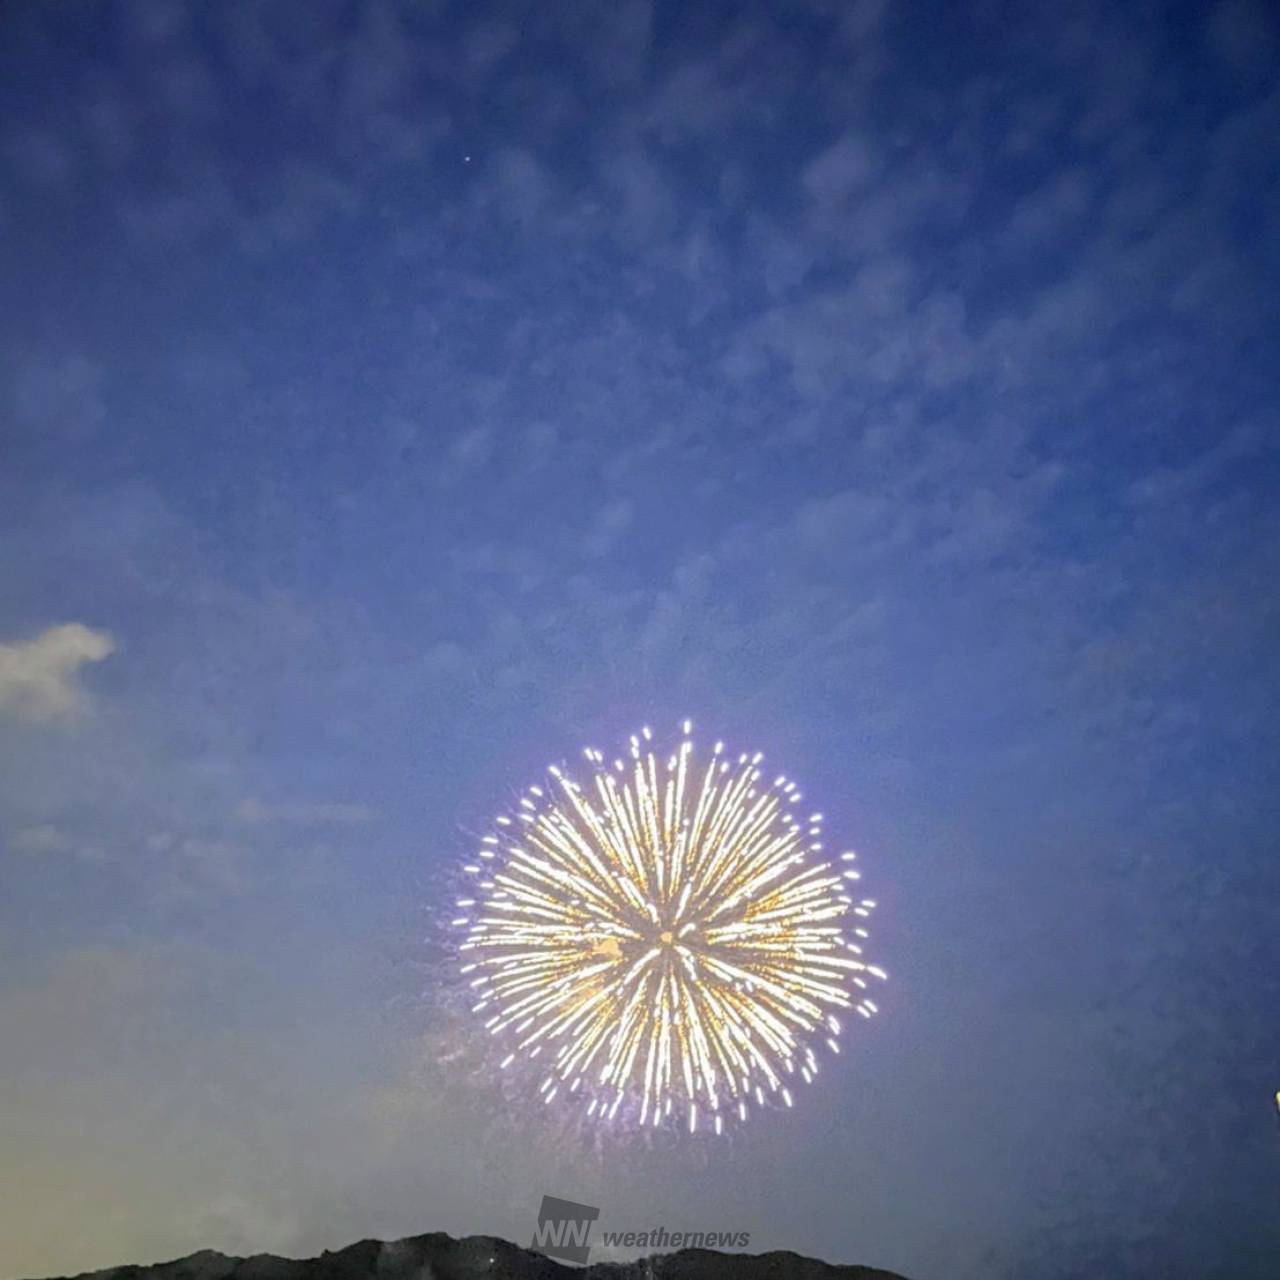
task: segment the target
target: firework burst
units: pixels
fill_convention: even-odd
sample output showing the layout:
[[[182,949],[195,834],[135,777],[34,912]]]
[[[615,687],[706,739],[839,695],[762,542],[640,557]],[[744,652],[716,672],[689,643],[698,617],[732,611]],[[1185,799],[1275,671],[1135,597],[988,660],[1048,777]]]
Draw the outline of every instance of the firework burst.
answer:
[[[870,1017],[878,1010],[866,991],[885,972],[865,960],[866,922],[876,903],[853,897],[855,854],[824,859],[821,813],[803,814],[798,786],[783,776],[764,782],[758,754],[728,759],[720,742],[699,762],[686,723],[680,743],[670,755],[656,753],[647,727],[611,765],[593,747],[585,750],[591,776],[582,784],[552,765],[545,786],[531,786],[483,840],[467,867],[468,895],[459,899],[462,971],[473,993],[473,1011],[508,1048],[502,1067],[522,1057],[543,1067],[542,1098],[574,1098],[591,1118],[624,1115],[647,1125],[678,1124],[721,1131],[727,1119],[745,1120],[753,1107],[792,1105],[796,1077],[808,1081],[819,1071],[819,1052],[838,1053],[844,1012]]]

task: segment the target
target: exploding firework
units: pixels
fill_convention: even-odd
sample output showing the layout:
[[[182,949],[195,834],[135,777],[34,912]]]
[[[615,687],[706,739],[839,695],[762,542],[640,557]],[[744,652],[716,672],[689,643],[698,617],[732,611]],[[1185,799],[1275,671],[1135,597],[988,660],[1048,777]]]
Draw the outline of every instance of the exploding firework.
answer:
[[[552,765],[545,786],[532,786],[482,841],[467,867],[468,896],[459,899],[462,971],[473,992],[473,1011],[508,1049],[502,1068],[521,1057],[545,1066],[541,1096],[578,1099],[588,1117],[626,1116],[646,1125],[679,1124],[721,1132],[726,1118],[746,1119],[752,1107],[792,1103],[795,1077],[810,1081],[819,1069],[818,1052],[838,1053],[843,1010],[870,1018],[878,1009],[866,991],[885,972],[865,960],[866,922],[876,902],[852,897],[855,853],[824,859],[820,812],[801,817],[801,793],[784,775],[764,783],[758,754],[729,761],[720,742],[699,762],[686,723],[680,745],[665,758],[654,751],[649,729],[631,739],[629,758],[607,763],[600,751],[585,749],[591,775],[584,785]]]

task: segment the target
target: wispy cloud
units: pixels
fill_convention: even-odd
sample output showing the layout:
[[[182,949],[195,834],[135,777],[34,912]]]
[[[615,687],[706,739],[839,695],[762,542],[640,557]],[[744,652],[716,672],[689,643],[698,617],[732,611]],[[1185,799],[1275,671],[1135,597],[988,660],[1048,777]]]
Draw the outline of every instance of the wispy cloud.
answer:
[[[248,796],[236,805],[235,816],[243,822],[250,824],[270,823],[359,825],[372,821],[375,815],[370,808],[359,804],[339,802],[296,803],[278,802],[267,802]]]
[[[9,840],[10,847],[21,853],[37,855],[69,853],[75,847],[74,842],[68,834],[51,823],[19,830]]]

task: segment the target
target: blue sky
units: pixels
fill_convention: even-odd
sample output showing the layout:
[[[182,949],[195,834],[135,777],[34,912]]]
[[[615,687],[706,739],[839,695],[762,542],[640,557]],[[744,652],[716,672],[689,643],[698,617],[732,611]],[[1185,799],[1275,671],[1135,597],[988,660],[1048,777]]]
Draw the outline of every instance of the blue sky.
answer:
[[[0,1103],[0,1273],[17,1278],[219,1248],[307,1253],[367,1235],[485,1231],[525,1240],[543,1192],[599,1204],[609,1229],[749,1229],[754,1243],[928,1276],[1262,1276],[1279,1245],[1277,752],[1280,24],[1267,4],[742,4],[229,3],[207,7],[160,3],[11,5],[0,22]],[[602,1155],[495,1096],[436,969],[436,924],[467,835],[549,761],[685,717],[801,778],[837,837],[863,850],[889,985],[878,1020],[792,1114],[764,1120],[719,1155],[612,1146]]]

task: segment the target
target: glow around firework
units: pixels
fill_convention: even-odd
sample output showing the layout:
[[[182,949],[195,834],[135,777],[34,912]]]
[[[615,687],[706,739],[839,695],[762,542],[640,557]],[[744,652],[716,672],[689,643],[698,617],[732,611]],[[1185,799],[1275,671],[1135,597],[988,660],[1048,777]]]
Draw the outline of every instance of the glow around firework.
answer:
[[[589,1117],[636,1119],[641,1125],[680,1124],[720,1132],[727,1118],[745,1120],[753,1106],[792,1105],[795,1079],[812,1080],[824,1049],[837,1054],[845,1010],[868,1018],[878,1011],[868,987],[886,974],[863,956],[873,899],[854,899],[854,853],[828,860],[823,853],[821,813],[804,813],[798,787],[784,776],[763,782],[759,754],[730,761],[720,743],[699,762],[685,722],[683,739],[672,753],[655,753],[648,728],[631,740],[628,757],[608,764],[600,751],[584,750],[592,774],[583,785],[553,765],[544,786],[532,786],[484,839],[467,867],[468,896],[459,899],[462,970],[474,994],[473,1012],[509,1047],[503,1068],[522,1056],[545,1066],[542,1097],[577,1099]]]

